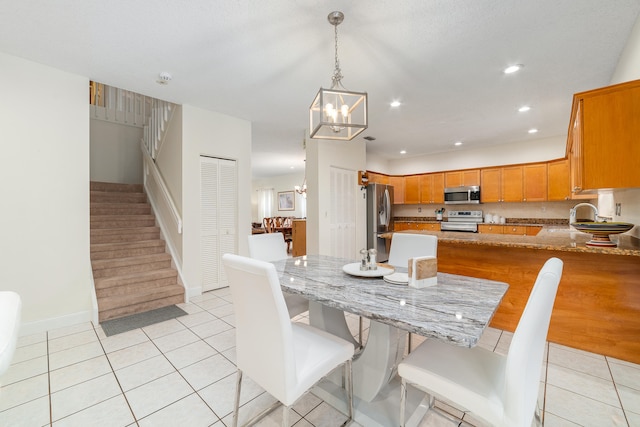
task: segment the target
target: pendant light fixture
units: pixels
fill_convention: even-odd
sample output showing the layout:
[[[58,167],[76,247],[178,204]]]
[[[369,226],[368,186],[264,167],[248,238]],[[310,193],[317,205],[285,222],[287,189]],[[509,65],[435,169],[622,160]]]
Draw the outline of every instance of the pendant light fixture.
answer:
[[[337,26],[344,21],[344,13],[335,10],[328,15],[328,22],[334,26],[335,40],[335,67],[330,89],[320,88],[310,108],[310,137],[316,139],[344,140],[349,142],[368,127],[367,98],[367,93],[347,91],[342,85],[341,81],[343,77],[340,69],[338,55],[338,37]]]

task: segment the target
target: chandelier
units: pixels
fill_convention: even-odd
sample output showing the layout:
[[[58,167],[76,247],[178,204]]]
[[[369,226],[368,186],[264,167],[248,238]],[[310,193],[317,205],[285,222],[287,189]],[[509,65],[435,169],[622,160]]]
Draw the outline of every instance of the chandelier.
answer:
[[[316,139],[344,140],[349,142],[368,127],[367,100],[367,93],[347,91],[342,85],[341,81],[343,77],[340,69],[338,55],[338,37],[337,26],[344,20],[344,13],[335,10],[328,15],[328,22],[334,26],[335,40],[335,67],[331,86],[328,90],[321,87],[310,107],[310,137]]]
[[[306,174],[306,158],[305,161],[305,173],[303,182],[301,186],[294,186],[294,188],[295,192],[301,195],[302,195],[302,197],[306,199],[307,195]],[[304,144],[306,149],[306,141],[303,140],[303,144]]]

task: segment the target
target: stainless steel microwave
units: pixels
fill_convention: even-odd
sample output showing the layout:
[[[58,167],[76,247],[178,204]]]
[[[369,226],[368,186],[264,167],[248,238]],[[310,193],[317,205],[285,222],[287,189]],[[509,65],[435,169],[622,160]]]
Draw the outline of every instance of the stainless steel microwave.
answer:
[[[444,193],[444,204],[480,204],[480,186],[462,186],[460,187],[455,187],[445,188]]]

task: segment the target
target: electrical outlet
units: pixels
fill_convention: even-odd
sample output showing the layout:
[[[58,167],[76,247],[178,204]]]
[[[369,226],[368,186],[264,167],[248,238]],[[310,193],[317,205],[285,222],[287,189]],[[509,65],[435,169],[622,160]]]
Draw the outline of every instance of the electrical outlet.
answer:
[[[615,215],[620,216],[621,214],[621,203],[616,203],[615,206]]]
[[[421,207],[418,207],[417,211],[419,212],[417,213],[421,213],[422,209]]]

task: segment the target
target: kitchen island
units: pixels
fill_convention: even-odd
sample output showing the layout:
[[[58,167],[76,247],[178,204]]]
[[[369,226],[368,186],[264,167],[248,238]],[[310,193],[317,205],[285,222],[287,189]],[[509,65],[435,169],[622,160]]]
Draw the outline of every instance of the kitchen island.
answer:
[[[640,241],[626,234],[611,236],[611,240],[619,243],[617,248],[588,247],[586,243],[592,236],[574,230],[568,226],[555,226],[545,225],[536,236],[524,236],[433,231],[404,231],[438,236],[438,271],[510,283],[510,287],[492,321],[490,326],[514,332],[540,268],[549,257],[558,257],[564,261],[563,277],[560,283],[549,330],[548,340],[563,345],[609,356],[640,364]],[[391,238],[392,233],[388,233],[385,237]]]

